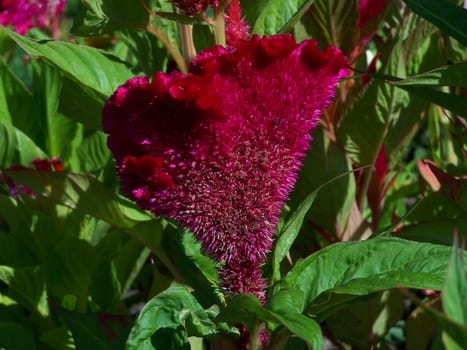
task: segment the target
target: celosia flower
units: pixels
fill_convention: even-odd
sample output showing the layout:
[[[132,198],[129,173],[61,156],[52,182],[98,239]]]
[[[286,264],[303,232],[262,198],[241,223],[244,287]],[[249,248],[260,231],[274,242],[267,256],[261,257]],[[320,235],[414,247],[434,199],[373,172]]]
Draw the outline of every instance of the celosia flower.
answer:
[[[48,27],[54,19],[62,13],[66,4],[66,0],[0,0],[0,24],[7,25],[12,25],[19,34],[24,34],[32,27]]]
[[[193,15],[202,13],[203,12],[210,6],[215,9],[219,4],[219,0],[171,0],[175,5],[185,13],[189,15]]]
[[[254,36],[248,41],[240,40],[235,48],[223,48],[219,46],[206,50],[193,60],[188,75],[175,72],[170,74],[156,73],[152,81],[145,77],[135,77],[120,86],[106,104],[103,111],[104,131],[109,134],[108,144],[115,157],[123,191],[141,207],[174,220],[193,232],[206,252],[217,260],[224,262],[219,272],[222,285],[228,294],[251,293],[263,298],[265,282],[262,278],[261,268],[270,249],[281,210],[295,182],[302,160],[311,140],[310,131],[316,127],[319,115],[331,101],[337,81],[346,74],[347,61],[338,49],[330,46],[323,52],[316,48],[316,41],[308,40],[297,45],[291,35],[279,35],[267,37]]]
[[[235,46],[238,40],[245,39],[249,38],[249,27],[245,20],[242,17],[241,9],[239,0],[232,0],[229,5],[227,12],[225,16],[226,28],[226,37],[227,45],[231,46]]]

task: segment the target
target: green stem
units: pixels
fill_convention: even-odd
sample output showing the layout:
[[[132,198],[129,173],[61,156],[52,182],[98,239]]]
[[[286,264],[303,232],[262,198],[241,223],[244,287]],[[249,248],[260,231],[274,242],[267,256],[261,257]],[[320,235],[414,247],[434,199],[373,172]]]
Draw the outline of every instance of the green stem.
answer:
[[[196,55],[196,51],[193,38],[193,25],[187,24],[180,24],[180,28],[182,47],[182,51],[185,61],[185,63],[188,67],[191,61]]]
[[[226,47],[225,22],[225,10],[229,4],[231,0],[226,0],[221,2],[217,8],[216,8],[214,16],[214,24],[215,36],[216,44]]]
[[[144,29],[159,39],[163,44],[176,63],[181,73],[188,73],[188,66],[179,50],[172,44],[166,35],[157,28],[151,25],[149,25]]]
[[[257,320],[254,328],[250,334],[249,343],[249,350],[261,350],[262,346],[260,341],[260,337],[261,331],[263,324],[261,321]]]

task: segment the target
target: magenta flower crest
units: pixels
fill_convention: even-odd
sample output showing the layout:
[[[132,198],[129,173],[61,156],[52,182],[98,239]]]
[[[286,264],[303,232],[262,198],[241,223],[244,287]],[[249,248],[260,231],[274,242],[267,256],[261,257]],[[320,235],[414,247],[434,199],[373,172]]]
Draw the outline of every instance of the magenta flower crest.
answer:
[[[66,0],[0,0],[0,24],[7,25],[12,25],[19,34],[24,34],[32,27],[49,27],[53,20],[62,13],[66,4]]]
[[[252,293],[262,298],[265,286],[261,270],[271,246],[281,210],[295,182],[302,160],[311,140],[310,132],[317,126],[319,114],[330,104],[337,81],[347,74],[347,61],[338,49],[330,46],[323,52],[316,48],[316,41],[308,40],[298,44],[288,34],[266,37],[253,36],[250,40],[239,40],[234,48],[215,47],[204,51],[192,61],[189,74],[174,73],[157,73],[151,81],[146,77],[134,77],[118,88],[105,106],[103,113],[104,130],[109,134],[108,144],[115,157],[123,190],[143,208],[175,220],[194,233],[206,252],[217,260],[225,262],[219,271],[222,285],[229,294]]]

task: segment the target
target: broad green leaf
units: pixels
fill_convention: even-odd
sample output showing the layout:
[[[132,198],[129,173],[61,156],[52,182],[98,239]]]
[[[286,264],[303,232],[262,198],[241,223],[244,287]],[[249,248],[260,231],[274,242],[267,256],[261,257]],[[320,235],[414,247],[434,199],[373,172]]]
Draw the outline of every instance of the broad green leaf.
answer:
[[[269,35],[278,33],[281,29],[300,9],[303,5],[311,1],[303,0],[292,0],[288,1],[276,0],[270,0],[265,5],[257,19],[252,29],[252,33]]]
[[[311,37],[316,38],[319,44],[322,48],[332,44],[342,50],[345,54],[349,54],[356,43],[359,31],[357,26],[358,16],[358,4],[356,0],[347,1],[331,0],[315,0],[305,21],[305,24],[310,32]]]
[[[264,307],[261,306],[259,300],[254,296],[250,294],[234,296],[225,309],[218,315],[218,320],[228,322],[231,324],[244,324],[252,333],[258,325],[258,321],[263,321],[268,323],[269,328],[273,329],[279,326],[283,326],[292,334],[304,340],[310,349],[322,349],[322,339],[321,330],[317,322],[303,314],[295,308],[290,309],[286,307],[290,304],[290,300],[284,301],[286,298],[280,297],[275,299]]]
[[[109,270],[110,262],[119,252],[119,242],[112,240],[111,245],[107,244],[109,239],[101,241],[98,246],[93,247],[88,243],[84,241],[76,239],[65,239],[55,245],[54,250],[50,255],[47,264],[47,277],[48,285],[53,296],[63,303],[67,300],[74,300],[74,305],[67,306],[71,309],[83,312],[87,311],[87,305],[89,296],[103,309],[113,305],[120,294],[118,289],[118,285],[115,285]],[[86,260],[86,264],[82,263]]]
[[[447,109],[457,114],[467,118],[467,99],[463,96],[447,93],[446,93],[429,88],[425,87],[421,87],[402,85],[398,87],[409,92]]]
[[[6,31],[11,38],[24,50],[30,55],[34,57],[40,57],[55,67],[64,75],[78,84],[84,91],[95,99],[104,102],[115,90],[120,85],[134,75],[132,71],[125,62],[121,61],[114,56],[89,46],[79,45],[57,41],[39,42],[32,40],[8,30],[2,29]]]
[[[81,165],[81,169],[86,172],[96,171],[104,168],[107,163],[111,158],[110,150],[107,146],[107,137],[102,131],[96,131],[90,135],[85,137],[78,150],[77,155],[80,161]]]
[[[12,177],[18,183],[24,184],[28,188],[40,195],[49,198],[55,202],[87,214],[105,221],[119,228],[127,228],[132,227],[137,223],[128,217],[123,213],[122,208],[115,195],[101,183],[91,176],[61,172],[52,173],[32,171],[4,171],[7,175]],[[146,215],[146,219],[151,218]]]
[[[165,71],[168,58],[167,57],[166,50],[161,42],[153,35],[145,31],[139,30],[125,29],[120,34],[121,39],[124,41],[136,58],[141,69],[147,76],[153,76],[158,71]]]
[[[291,196],[291,204],[295,206],[304,201],[305,197],[322,185],[329,182],[330,184],[326,191],[320,192],[311,207],[309,214],[307,218],[337,237],[341,237],[347,223],[352,204],[355,198],[356,187],[354,177],[350,172],[352,168],[349,160],[342,148],[328,138],[324,130],[320,128],[313,133],[313,140],[311,144],[312,150],[307,154],[294,191]]]
[[[458,248],[456,244],[453,248],[447,272],[447,276],[442,291],[442,298],[443,310],[450,319],[461,324],[467,325],[467,271],[464,262],[464,258],[463,249]]]
[[[454,350],[460,349],[459,344],[462,345],[467,344],[467,325],[452,320],[445,315],[440,312],[432,307],[422,302],[408,292],[404,293],[414,302],[431,316],[438,324],[448,336],[451,339],[443,339],[445,342],[454,343],[450,349]]]
[[[467,87],[467,63],[461,63],[448,66],[439,67],[433,70],[400,80],[389,82],[393,85],[400,86],[413,86],[417,87],[422,86],[452,86]]]
[[[460,218],[444,219],[434,219],[427,218],[427,220],[425,221],[404,226],[398,231],[397,231],[394,236],[414,241],[425,242],[436,244],[439,244],[451,246],[453,243],[453,233],[458,228],[460,237],[467,239],[467,219]]]
[[[129,289],[137,277],[145,263],[151,252],[149,249],[136,240],[129,238],[122,244],[121,253],[114,260],[114,266],[124,294]]]
[[[218,278],[215,261],[201,253],[201,245],[189,231],[180,228],[178,229],[169,224],[165,229],[162,244],[165,252],[174,265],[182,274],[190,286],[194,288],[194,295],[204,307],[208,307],[213,304],[218,304],[223,303],[223,297],[218,290]]]
[[[32,120],[27,120],[30,130],[27,134],[33,136],[35,143],[45,150],[49,156],[64,157],[64,150],[76,132],[77,125],[70,119],[58,113],[59,98],[62,90],[62,75],[53,67],[39,62],[33,61],[33,99],[32,104],[34,108],[31,114]]]
[[[358,295],[362,295],[379,290],[400,287],[431,289],[440,289],[442,284],[448,263],[450,252],[448,247],[424,243],[413,242],[395,238],[379,238],[359,242],[337,243],[323,249],[297,263],[285,277],[281,283],[284,288],[296,287],[304,293],[304,305],[310,305],[316,298],[324,293],[342,293]]]
[[[313,151],[308,154],[291,198],[293,204],[298,198],[302,197],[304,192],[314,190],[306,196],[292,213],[281,229],[273,254],[273,279],[277,281],[280,277],[279,268],[280,263],[287,254],[301,229],[305,218],[309,213],[309,219],[323,227],[329,232],[335,232],[335,236],[341,236],[347,222],[351,206],[355,196],[355,184],[350,163],[341,150],[325,136],[321,128],[314,133]],[[330,185],[328,191],[319,193],[325,185]],[[317,173],[316,168],[322,169]]]
[[[391,127],[397,120],[401,111],[405,106],[407,99],[407,93],[402,92],[381,81],[371,81],[363,93],[345,113],[341,126],[338,130],[338,136],[345,148],[349,156],[358,164],[363,165],[374,164],[385,137]],[[367,130],[372,130],[371,134]],[[368,108],[371,104],[372,108]]]
[[[60,309],[59,313],[72,333],[76,349],[87,349],[106,350],[110,350],[111,348],[100,322],[98,315],[89,313],[87,314],[69,311],[65,309]]]
[[[439,0],[435,1],[427,0],[403,0],[417,14],[431,22],[456,39],[464,45],[467,45],[467,10],[460,6],[456,6],[456,5],[447,0]]]
[[[20,125],[16,124],[16,126],[21,127],[25,122],[30,113],[30,108],[32,100],[31,98],[31,94],[23,83],[7,66],[1,58],[0,61],[0,74],[1,78],[0,83],[0,121],[8,121],[14,124],[19,122]]]
[[[76,349],[71,332],[64,324],[58,327],[45,332],[41,334],[40,338],[40,342],[47,345],[52,349],[57,350],[74,350]]]
[[[76,122],[81,123],[88,128],[94,130],[101,130],[102,126],[101,119],[102,111],[105,101],[100,97],[91,95],[87,93],[81,88],[79,83],[74,81],[70,78],[64,77],[63,82],[59,105],[59,112],[63,114]]]
[[[309,0],[305,2],[304,2],[295,14],[282,26],[278,32],[278,34],[288,33],[292,32],[292,31],[294,27],[307,12],[312,4],[313,4],[315,0]]]
[[[4,349],[27,350],[36,350],[36,345],[33,329],[25,324],[22,324],[14,322],[0,322],[0,348]]]
[[[368,296],[358,298],[340,308],[335,314],[326,319],[326,325],[333,335],[356,348],[367,349],[375,347],[378,342],[397,321],[402,318],[404,310],[404,296],[397,290],[392,290],[381,292]]]
[[[81,0],[81,10],[75,21],[71,30],[74,34],[84,36],[100,35],[112,32],[117,29],[128,28],[144,28],[149,23],[150,15],[149,11],[152,7],[153,0],[146,0],[135,2],[129,2],[125,0],[115,0],[111,1],[99,0]]]
[[[0,232],[0,265],[5,265],[13,267],[24,267],[36,265],[38,262],[35,256],[30,255],[25,253],[24,247],[19,239],[13,235],[9,233]]]
[[[5,266],[0,266],[0,280],[8,286],[8,291],[7,295],[11,298],[15,300],[35,316],[40,318],[49,316],[50,311],[47,299],[46,287],[43,267],[37,267],[13,268]]]
[[[44,152],[26,135],[15,127],[9,122],[0,120],[0,167],[8,167],[8,166],[21,164],[25,166],[30,166],[33,159],[38,158],[45,158],[46,156]]]
[[[217,326],[213,322],[215,315],[208,312],[204,313],[200,313],[204,309],[185,286],[174,285],[165,291],[157,295],[147,303],[141,311],[131,331],[127,341],[125,349],[129,350],[138,349],[150,349],[163,350],[168,348],[157,347],[153,345],[152,339],[157,339],[158,344],[163,343],[179,346],[177,348],[184,349],[188,345],[187,332],[184,328],[187,324],[189,328],[197,324],[204,323],[204,327],[194,327],[204,336],[218,334]],[[202,316],[202,320],[198,317]]]

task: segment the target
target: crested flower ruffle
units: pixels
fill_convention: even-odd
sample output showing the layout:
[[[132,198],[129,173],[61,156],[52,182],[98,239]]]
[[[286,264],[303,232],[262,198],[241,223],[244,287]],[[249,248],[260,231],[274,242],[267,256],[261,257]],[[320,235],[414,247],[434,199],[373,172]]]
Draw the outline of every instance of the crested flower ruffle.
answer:
[[[63,13],[64,8],[66,4],[66,0],[0,0],[0,24],[13,26],[16,32],[23,34],[33,27],[49,27],[52,21],[58,16]]]
[[[229,295],[240,293],[252,293],[262,298],[265,286],[261,270],[271,246],[281,210],[294,184],[311,139],[310,133],[317,125],[319,116],[331,101],[337,81],[347,74],[347,60],[338,49],[329,46],[324,52],[317,49],[315,40],[307,40],[297,45],[290,35],[260,37],[255,35],[249,40],[239,40],[234,48],[215,47],[204,51],[192,61],[189,74],[158,72],[151,81],[146,77],[135,77],[120,86],[106,104],[103,113],[104,131],[109,134],[108,144],[115,157],[123,191],[141,207],[174,220],[193,232],[206,252],[218,261],[223,261],[220,273],[221,283]]]

